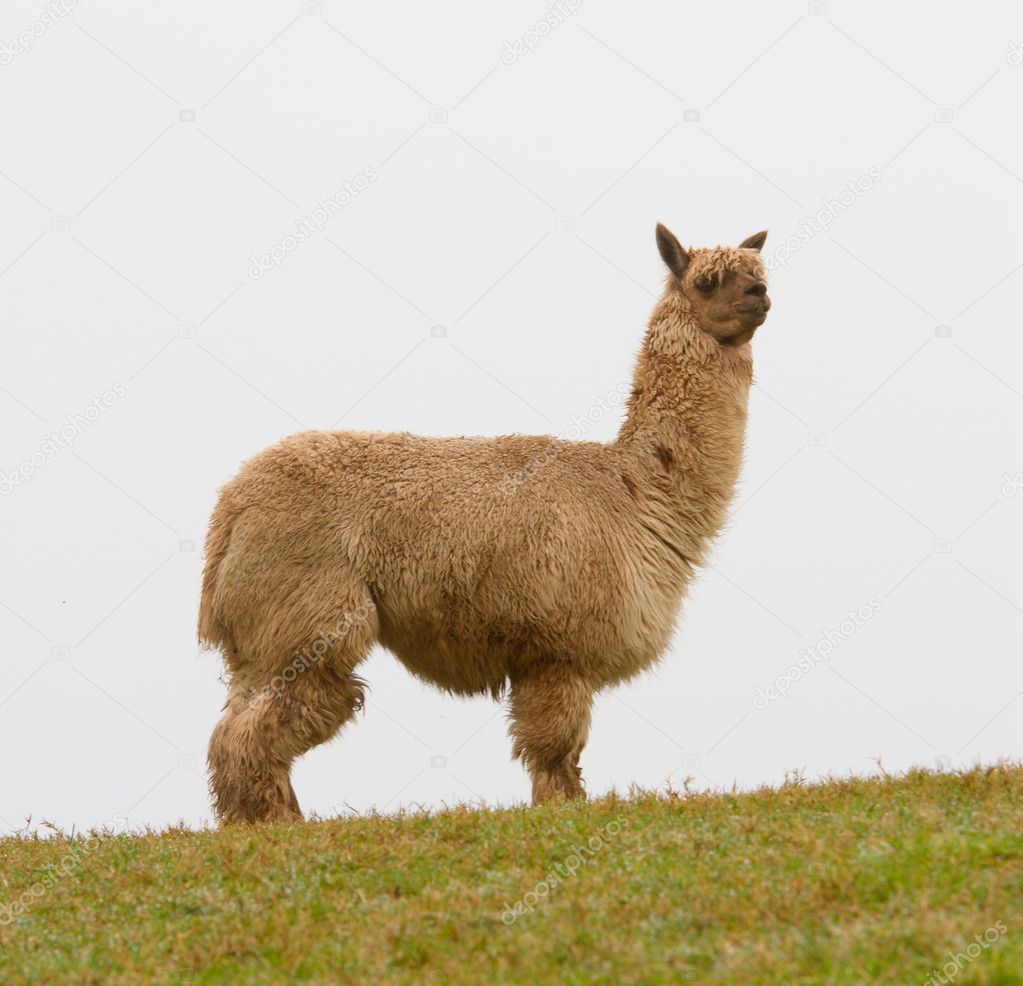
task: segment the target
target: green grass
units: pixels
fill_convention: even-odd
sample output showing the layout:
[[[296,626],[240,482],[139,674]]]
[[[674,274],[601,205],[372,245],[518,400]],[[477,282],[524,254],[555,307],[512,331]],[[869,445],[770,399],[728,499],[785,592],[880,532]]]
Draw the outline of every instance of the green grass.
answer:
[[[0,905],[25,900],[16,919],[0,925],[0,982],[119,982],[260,983],[266,982],[605,983],[1023,983],[1023,767],[1003,766],[954,774],[913,772],[904,777],[802,784],[738,795],[647,795],[541,808],[372,817],[200,832],[175,829],[160,834],[0,839]],[[553,873],[556,884],[528,897],[516,915],[513,907]]]

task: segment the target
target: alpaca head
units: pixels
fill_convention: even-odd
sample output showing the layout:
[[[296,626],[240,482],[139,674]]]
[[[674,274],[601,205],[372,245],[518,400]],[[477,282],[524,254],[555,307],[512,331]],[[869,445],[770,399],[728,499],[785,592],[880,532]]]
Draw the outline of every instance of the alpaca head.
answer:
[[[660,254],[670,271],[668,290],[684,298],[691,308],[699,328],[723,345],[736,346],[748,342],[758,327],[765,321],[770,305],[766,284],[766,271],[760,253],[767,236],[766,230],[752,235],[735,248],[723,247],[685,249],[666,226],[658,223],[656,236]]]

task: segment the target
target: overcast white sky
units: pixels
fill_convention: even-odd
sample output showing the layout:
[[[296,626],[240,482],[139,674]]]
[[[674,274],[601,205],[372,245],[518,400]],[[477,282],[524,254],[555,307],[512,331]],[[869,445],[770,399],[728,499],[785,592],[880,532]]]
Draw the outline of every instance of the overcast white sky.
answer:
[[[1022,756],[1023,377],[1019,319],[1023,216],[1023,10],[1015,3],[852,3],[615,4],[597,0],[549,9],[547,4],[83,2],[47,26],[37,3],[7,1],[0,10],[0,311],[4,343],[0,375],[0,640],[0,745],[5,751],[0,833],[43,819],[84,828],[123,815],[132,826],[208,820],[203,754],[223,699],[218,658],[194,644],[202,540],[216,490],[248,455],[302,427],[407,430],[431,434],[560,432],[627,380],[662,274],[652,231],[660,219],[691,245],[729,244],[768,227],[774,309],[757,338],[748,455],[731,524],[688,602],[675,645],[659,670],[600,698],[583,764],[591,793],[694,779],[701,788],[775,783],[796,768],[810,776],[969,763]],[[452,700],[417,683],[386,653],[364,666],[372,691],[364,717],[296,765],[295,782],[303,808],[321,813],[470,801],[504,805],[528,797],[527,777],[511,760],[503,711],[488,701]],[[350,189],[325,227],[298,243],[286,237],[327,198]],[[587,437],[611,438],[618,414],[597,420]],[[45,435],[67,426],[67,446],[46,451]]]

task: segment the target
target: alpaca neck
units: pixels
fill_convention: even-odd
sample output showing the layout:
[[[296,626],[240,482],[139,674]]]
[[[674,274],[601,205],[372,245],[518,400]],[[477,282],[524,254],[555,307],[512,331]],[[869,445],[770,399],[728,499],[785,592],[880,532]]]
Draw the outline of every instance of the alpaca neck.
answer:
[[[749,346],[723,347],[699,328],[688,301],[670,291],[654,310],[637,363],[627,416],[617,439],[643,495],[638,501],[646,507],[659,533],[689,560],[699,562],[709,539],[719,531],[738,476],[743,448],[749,388],[753,377]]]

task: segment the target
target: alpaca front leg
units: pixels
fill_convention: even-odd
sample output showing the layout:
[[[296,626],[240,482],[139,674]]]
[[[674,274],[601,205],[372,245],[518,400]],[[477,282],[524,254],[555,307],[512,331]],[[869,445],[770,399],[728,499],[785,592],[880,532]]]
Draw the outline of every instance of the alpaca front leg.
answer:
[[[567,661],[554,661],[531,667],[511,678],[511,734],[513,738],[513,757],[521,759],[532,777],[532,801],[535,806],[552,800],[586,797],[578,760],[586,741],[590,724],[593,691]]]

